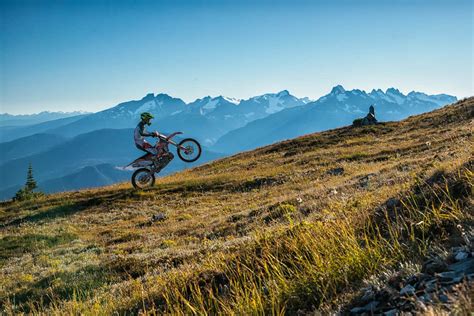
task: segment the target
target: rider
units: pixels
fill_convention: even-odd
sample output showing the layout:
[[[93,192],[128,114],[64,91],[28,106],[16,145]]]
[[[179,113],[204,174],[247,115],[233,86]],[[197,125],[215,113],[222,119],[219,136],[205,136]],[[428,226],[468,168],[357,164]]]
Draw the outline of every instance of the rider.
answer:
[[[134,138],[135,144],[137,148],[148,153],[152,155],[152,160],[159,161],[160,163],[160,169],[167,165],[174,157],[173,153],[167,152],[158,152],[158,149],[146,141],[145,137],[159,137],[159,133],[155,131],[155,132],[150,133],[145,130],[145,125],[151,126],[151,121],[154,117],[151,113],[147,112],[141,113],[141,120],[138,124],[134,131]]]

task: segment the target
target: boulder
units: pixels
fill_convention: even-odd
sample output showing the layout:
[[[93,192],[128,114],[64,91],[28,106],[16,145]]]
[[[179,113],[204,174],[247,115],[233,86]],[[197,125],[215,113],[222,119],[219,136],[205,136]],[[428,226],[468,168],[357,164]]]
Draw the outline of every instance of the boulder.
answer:
[[[425,273],[433,275],[435,273],[443,272],[447,270],[448,266],[447,265],[444,261],[437,259],[430,259],[423,264],[422,268],[422,272]]]
[[[344,168],[340,167],[338,168],[334,168],[327,171],[327,174],[332,175],[342,175],[344,172]]]
[[[153,222],[162,221],[166,220],[167,217],[166,214],[162,213],[158,213],[153,215],[150,221]]]
[[[353,126],[362,126],[378,124],[376,123],[378,122],[375,116],[375,109],[373,105],[372,104],[369,108],[369,113],[363,118],[359,118],[354,120],[353,122]]]

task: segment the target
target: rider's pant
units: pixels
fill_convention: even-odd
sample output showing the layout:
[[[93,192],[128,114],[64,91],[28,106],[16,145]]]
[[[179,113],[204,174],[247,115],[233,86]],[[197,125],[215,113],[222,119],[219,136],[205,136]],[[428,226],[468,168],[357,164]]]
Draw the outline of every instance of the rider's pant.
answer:
[[[142,145],[136,144],[136,147],[141,150],[148,153],[153,154],[151,155],[156,156],[158,154],[158,150],[154,147],[147,143],[145,143]]]
[[[154,147],[147,143],[146,143],[142,146],[136,143],[136,147],[141,150],[153,155],[153,159],[157,160],[157,162],[159,166],[159,170],[163,169],[164,167],[168,165],[170,161],[174,158],[174,155],[170,152],[165,152],[160,155],[160,157],[157,157],[158,151],[158,149]]]

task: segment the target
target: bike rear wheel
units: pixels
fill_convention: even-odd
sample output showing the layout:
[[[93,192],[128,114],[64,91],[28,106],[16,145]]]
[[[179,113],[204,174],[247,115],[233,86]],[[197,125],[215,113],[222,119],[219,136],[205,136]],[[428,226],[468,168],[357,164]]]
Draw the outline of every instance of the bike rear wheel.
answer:
[[[155,176],[153,172],[146,168],[140,168],[135,171],[132,176],[132,184],[135,189],[142,189],[146,188],[151,187],[154,185],[155,181]]]
[[[195,140],[191,138],[186,138],[181,141],[178,145],[177,152],[180,159],[186,162],[193,162],[200,158],[202,152],[200,144]]]

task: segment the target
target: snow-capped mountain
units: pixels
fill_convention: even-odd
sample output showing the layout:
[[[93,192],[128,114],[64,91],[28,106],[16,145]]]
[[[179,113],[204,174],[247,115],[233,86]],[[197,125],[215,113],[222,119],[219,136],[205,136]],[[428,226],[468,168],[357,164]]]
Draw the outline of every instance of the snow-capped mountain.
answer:
[[[366,113],[369,105],[375,104],[378,118],[382,120],[397,120],[413,114],[425,112],[451,102],[456,98],[446,95],[430,96],[420,92],[411,92],[406,96],[396,89],[392,88],[385,90],[373,90],[369,93],[356,89],[347,91],[341,86],[335,86],[330,93],[313,102],[307,98],[299,98],[292,95],[286,90],[275,93],[269,93],[242,100],[234,99],[222,96],[214,97],[208,96],[187,104],[182,100],[162,93],[157,95],[151,93],[139,100],[128,101],[100,112],[82,116],[63,124],[56,124],[52,120],[49,128],[49,122],[43,123],[39,132],[70,137],[100,129],[109,128],[115,129],[136,127],[141,112],[151,112],[155,117],[153,124],[149,129],[164,132],[181,131],[198,139],[205,145],[210,146],[225,134],[258,120],[277,115],[284,112],[281,116],[285,121],[287,113],[302,113],[311,109],[315,108],[315,112],[322,111],[327,115],[331,113],[337,116],[332,120],[328,119],[320,124],[310,123],[311,128],[317,126],[319,131],[325,127],[330,128],[344,123],[348,123],[350,118],[358,117]],[[28,136],[34,134],[35,127],[24,131],[11,131],[12,137],[4,138],[10,140],[15,135]],[[314,131],[299,126],[297,130]],[[323,118],[314,118],[318,120]]]
[[[177,114],[185,110],[186,106],[185,102],[178,98],[174,98],[166,94],[161,93],[155,96],[153,93],[149,93],[145,97],[138,101],[131,101],[123,103],[95,114],[96,118],[106,117],[108,119],[116,119],[121,121],[125,124],[130,124],[130,121],[139,119],[141,113],[146,112],[150,112],[154,114],[158,117],[165,117]]]
[[[347,91],[340,85],[333,87],[330,93],[318,99],[317,101],[309,104],[323,104],[330,103],[337,107],[337,109],[348,113],[359,114],[367,113],[368,106],[374,104],[378,113],[378,118],[384,121],[391,120],[399,120],[411,115],[427,112],[442,106],[457,101],[456,97],[444,94],[430,95],[420,92],[413,91],[405,95],[395,88],[388,88],[385,92],[380,89],[373,89],[370,93],[357,89]]]
[[[429,95],[419,92],[411,92],[405,95],[393,87],[384,91],[379,89],[368,92],[356,89],[347,91],[341,86],[336,86],[327,94],[316,101],[295,97],[285,90],[277,93],[270,93],[243,100],[232,99],[224,96],[202,98],[188,104],[180,99],[164,94],[148,94],[142,99],[122,103],[101,112],[64,118],[29,126],[13,127],[12,131],[9,126],[0,127],[0,139],[12,141],[3,145],[6,155],[0,163],[0,170],[5,180],[0,186],[0,196],[11,196],[25,180],[19,170],[26,170],[29,162],[33,163],[39,183],[54,188],[58,182],[66,188],[78,188],[76,179],[84,180],[83,185],[89,185],[85,178],[97,181],[97,176],[103,179],[115,174],[103,168],[87,168],[103,164],[119,165],[131,160],[141,153],[133,146],[133,129],[139,120],[140,114],[145,111],[153,113],[156,119],[148,129],[163,132],[183,131],[185,135],[198,139],[204,147],[204,160],[214,159],[224,153],[233,153],[309,133],[351,124],[353,119],[365,116],[370,105],[375,105],[376,117],[381,121],[402,119],[407,116],[432,110],[457,100],[449,95]],[[185,166],[170,166],[167,170],[180,170]],[[211,152],[205,148],[212,144]]]
[[[290,94],[288,90],[284,90],[274,94],[266,94],[259,96],[251,98],[245,102],[248,103],[252,103],[261,105],[258,108],[264,117],[263,113],[268,114],[273,114],[287,108],[290,108],[306,104],[307,102],[307,98],[303,100],[296,97]]]
[[[220,137],[231,130],[241,127],[254,120],[262,118],[285,109],[306,104],[308,99],[299,99],[285,90],[278,93],[271,93],[251,98],[247,100],[240,100],[222,96],[214,97],[208,96],[187,104],[181,99],[172,97],[166,94],[147,94],[143,99],[121,103],[114,107],[90,115],[72,123],[52,129],[49,133],[59,134],[70,137],[102,128],[127,128],[136,127],[141,112],[151,112],[155,117],[154,122],[150,129],[156,129],[163,132],[167,132],[179,130],[198,138],[206,145],[211,145]]]
[[[200,138],[204,145],[212,145],[220,137],[231,130],[241,127],[254,120],[263,118],[273,113],[276,113],[284,109],[302,105],[307,102],[291,95],[288,91],[285,90],[278,93],[270,93],[250,98],[246,100],[241,100],[222,96],[214,97],[208,96],[194,101],[188,104],[183,112],[171,117],[160,119],[157,122],[159,127],[167,130],[176,129],[190,132]]]
[[[195,101],[187,105],[187,112],[198,113],[201,115],[210,115],[215,116],[220,113],[228,111],[232,111],[240,102],[240,100],[221,96],[215,97],[213,98],[210,96],[203,97],[205,98],[195,100]]]
[[[284,109],[306,104],[309,100],[308,98],[300,99],[290,94],[286,89],[277,93],[270,93],[250,98],[246,100],[241,100],[220,96],[215,98],[207,97],[199,99],[188,105],[193,111],[197,111],[203,115],[207,115],[218,118],[224,118],[241,119],[247,122],[267,116],[271,114],[276,113]]]
[[[277,93],[266,94],[250,98],[241,102],[241,108],[246,109],[245,118],[245,123],[264,118],[268,116],[279,112],[283,110],[305,105],[307,103],[305,99],[300,99],[290,94],[286,89]]]
[[[135,127],[142,112],[150,112],[156,115],[157,119],[170,116],[184,110],[186,105],[185,102],[178,98],[174,98],[166,94],[161,94],[155,95],[151,93],[140,99],[121,103],[113,107],[87,116],[80,120],[49,130],[48,133],[60,134],[64,136],[72,137],[84,133],[93,131],[99,129],[111,128],[115,129]]]
[[[443,94],[435,95],[429,95],[419,92],[411,92],[405,95],[395,88],[389,88],[385,92],[379,89],[373,90],[369,93],[357,89],[346,91],[341,85],[333,87],[330,93],[313,102],[308,103],[300,107],[285,109],[260,120],[253,121],[241,128],[231,131],[218,140],[213,149],[218,151],[231,153],[254,148],[263,145],[270,144],[276,141],[296,137],[301,135],[351,124],[354,119],[366,115],[370,105],[374,105],[377,119],[381,121],[398,120],[417,114],[433,110],[442,106],[457,101],[456,97]]]

